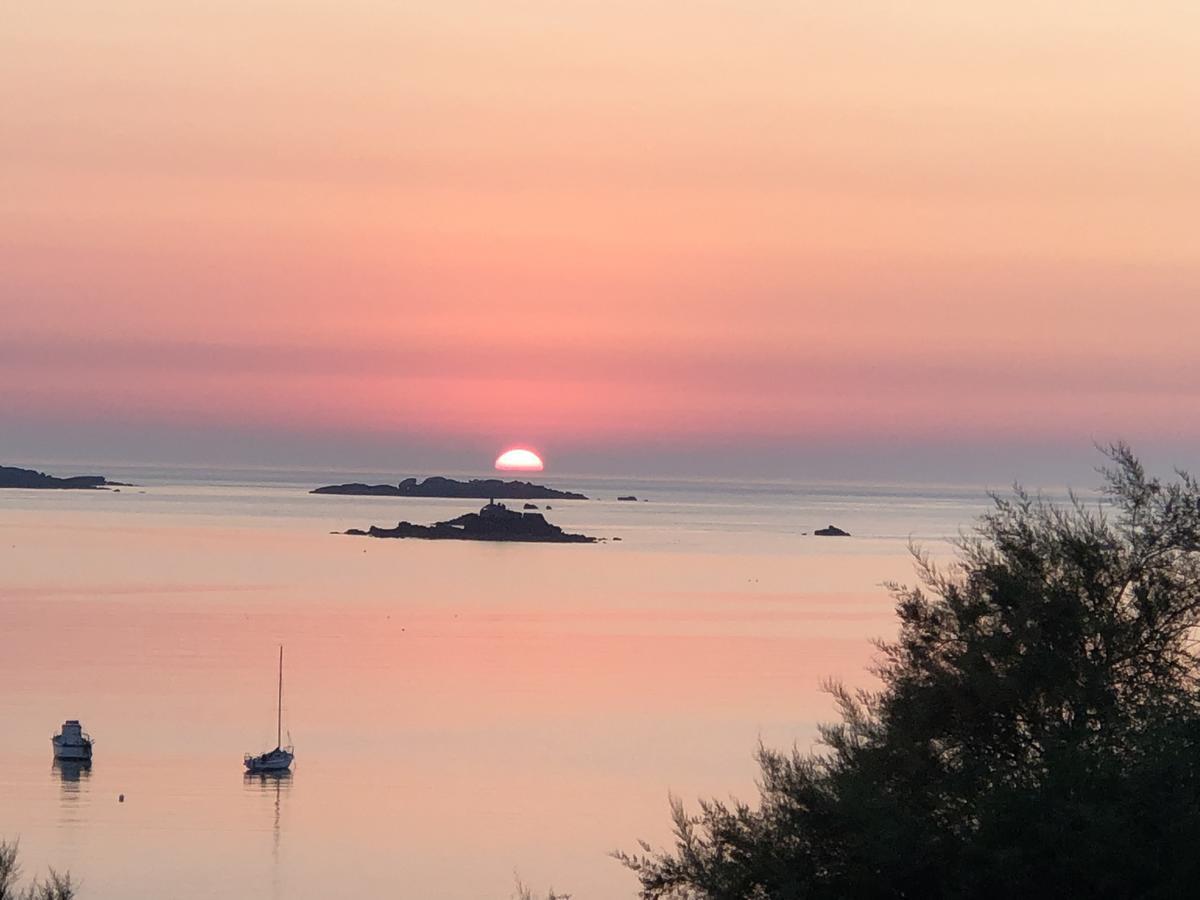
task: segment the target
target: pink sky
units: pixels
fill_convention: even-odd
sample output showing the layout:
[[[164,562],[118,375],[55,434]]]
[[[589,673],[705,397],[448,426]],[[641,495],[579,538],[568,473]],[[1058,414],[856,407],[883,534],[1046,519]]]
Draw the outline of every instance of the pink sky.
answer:
[[[6,8],[0,52],[0,461],[31,452],[83,460],[120,430],[137,441],[196,429],[274,439],[281,453],[307,439],[488,448],[526,441],[557,457],[662,448],[802,445],[971,447],[998,443],[1084,447],[1095,437],[1187,447],[1200,435],[1200,229],[1200,11],[1191,3],[978,3],[622,2],[123,2],[50,6],[19,0]]]

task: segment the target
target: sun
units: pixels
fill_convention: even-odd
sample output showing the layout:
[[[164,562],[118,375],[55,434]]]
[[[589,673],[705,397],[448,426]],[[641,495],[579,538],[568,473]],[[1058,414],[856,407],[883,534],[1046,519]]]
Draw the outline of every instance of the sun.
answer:
[[[502,471],[542,471],[544,467],[541,459],[534,451],[524,448],[513,448],[502,453],[495,461],[495,469]]]

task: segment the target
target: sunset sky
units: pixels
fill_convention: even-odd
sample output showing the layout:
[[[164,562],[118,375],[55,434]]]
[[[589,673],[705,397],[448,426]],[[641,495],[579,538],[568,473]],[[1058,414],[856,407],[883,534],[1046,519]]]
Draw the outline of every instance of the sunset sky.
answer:
[[[888,474],[983,477],[966,460],[1008,479],[1007,459],[1091,461],[1091,441],[1125,438],[1184,466],[1200,462],[1200,5],[933,0],[915,4],[586,0],[325,0],[153,0],[50,4],[9,0],[0,30],[0,463],[35,464],[49,459],[372,465],[407,471],[486,468],[505,445],[527,444],[544,453],[548,471],[716,471],[823,477]]]

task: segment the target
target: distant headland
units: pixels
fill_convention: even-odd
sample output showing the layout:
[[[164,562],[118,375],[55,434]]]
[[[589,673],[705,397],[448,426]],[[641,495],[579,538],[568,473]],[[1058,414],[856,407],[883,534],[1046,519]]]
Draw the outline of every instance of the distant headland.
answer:
[[[490,502],[477,513],[468,513],[450,520],[429,525],[417,525],[401,520],[394,529],[372,526],[367,530],[349,529],[344,534],[382,538],[414,538],[418,539],[564,543],[594,543],[598,539],[586,535],[568,533],[548,522],[541,513],[511,511],[502,503]]]
[[[528,482],[514,480],[506,482],[498,479],[475,479],[464,481],[438,476],[432,476],[420,481],[415,478],[407,478],[397,485],[352,483],[319,487],[309,492],[314,494],[469,499],[511,499],[526,500],[537,499],[588,500],[583,494],[558,490]]]
[[[0,465],[0,488],[29,489],[102,489],[110,487],[127,487],[124,483],[110,481],[103,476],[93,475],[74,476],[62,478],[49,475],[35,470]]]

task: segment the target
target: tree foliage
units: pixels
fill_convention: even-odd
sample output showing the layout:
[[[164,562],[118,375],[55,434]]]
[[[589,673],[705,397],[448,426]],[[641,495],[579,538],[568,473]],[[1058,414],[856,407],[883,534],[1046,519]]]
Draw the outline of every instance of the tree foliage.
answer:
[[[817,754],[759,749],[760,799],[757,806],[706,801],[692,814],[673,800],[676,843],[672,850],[618,855],[640,878],[642,898],[673,898],[992,897],[1036,894],[1171,897],[1194,894],[1200,881],[1200,689],[1195,636],[1200,619],[1200,485],[1183,471],[1167,483],[1148,476],[1127,446],[1109,448],[1104,501],[1091,507],[1074,498],[1063,508],[1018,489],[1012,497],[994,497],[994,506],[957,545],[957,562],[944,570],[916,551],[919,587],[892,586],[900,627],[897,640],[878,643],[878,691],[852,693],[832,685],[841,720],[821,729],[823,749]]]
[[[40,882],[36,879],[23,889],[19,887],[21,868],[18,859],[18,841],[0,841],[0,900],[74,900],[77,891],[69,873],[60,874],[51,868],[45,881]]]
[[[523,882],[519,876],[515,876],[516,886],[515,894],[510,895],[513,900],[543,900],[534,891]],[[544,896],[544,900],[571,900],[571,895],[556,892],[551,887]]]

